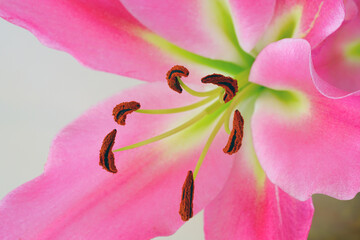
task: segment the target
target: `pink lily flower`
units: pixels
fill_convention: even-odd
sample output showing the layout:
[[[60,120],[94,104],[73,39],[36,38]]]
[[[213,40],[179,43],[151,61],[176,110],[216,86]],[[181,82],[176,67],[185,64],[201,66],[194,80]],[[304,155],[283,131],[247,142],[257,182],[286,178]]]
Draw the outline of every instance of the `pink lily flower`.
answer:
[[[340,199],[351,199],[360,189],[360,149],[359,46],[359,3],[352,1],[343,2],[338,0],[316,1],[261,0],[257,1],[187,1],[106,0],[102,1],[0,0],[0,16],[33,32],[45,45],[68,52],[88,67],[150,82],[119,94],[91,109],[60,132],[53,143],[44,174],[16,189],[0,202],[0,239],[145,239],[173,234],[183,223],[178,213],[183,184],[189,170],[195,174],[184,185],[185,200],[190,200],[180,209],[185,220],[205,208],[205,234],[207,239],[306,239],[311,223],[313,208],[310,196],[315,193],[322,193]],[[120,126],[111,115],[115,106],[122,102],[133,102],[141,103],[126,119],[126,126]],[[200,84],[200,78],[214,73],[223,74],[229,82],[209,90],[209,84]],[[185,76],[168,77],[170,87],[183,94],[172,91],[166,83],[165,75],[172,66],[185,65],[190,71],[188,78],[183,68],[177,70]],[[101,164],[107,171],[98,166],[101,142],[108,148],[102,150]],[[232,120],[234,109],[239,109],[239,115]],[[115,118],[125,109],[120,106],[115,114]],[[235,125],[231,132],[228,120]],[[108,138],[103,137],[116,128]]]

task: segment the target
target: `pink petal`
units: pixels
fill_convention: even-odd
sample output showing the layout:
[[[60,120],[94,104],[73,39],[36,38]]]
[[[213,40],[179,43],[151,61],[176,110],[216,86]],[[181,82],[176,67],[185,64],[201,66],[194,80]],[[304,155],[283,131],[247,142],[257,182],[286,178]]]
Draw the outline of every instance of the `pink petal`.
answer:
[[[337,29],[339,28],[345,16],[343,1],[339,0],[325,0],[327,1],[319,0],[315,1],[311,0],[305,2],[304,7],[302,20],[300,28],[301,33],[305,33],[306,35],[305,38],[310,44],[314,48],[327,37]],[[323,4],[320,9],[320,3],[324,3]],[[312,28],[311,25],[314,20],[314,24]],[[306,33],[310,28],[312,29],[306,34]],[[317,18],[316,17],[317,12],[319,14]]]
[[[344,0],[345,14],[345,20],[350,20],[357,16],[358,12],[357,2],[354,0]]]
[[[343,1],[339,0],[290,0],[278,0],[276,4],[274,15],[268,28],[261,40],[256,47],[258,52],[271,42],[274,42],[284,38],[305,38],[311,45],[313,49],[315,47],[334,31],[339,28],[344,19],[345,14],[344,11]]]
[[[164,78],[166,73],[172,66],[179,64],[189,66],[191,62],[192,69],[199,65],[208,64],[211,60],[192,55],[162,40],[141,24],[116,0],[107,0],[103,1],[97,0],[85,1],[75,0],[64,2],[53,0],[32,1],[28,0],[0,0],[0,16],[13,23],[30,30],[47,46],[60,50],[67,51],[84,64],[95,69],[114,73],[147,81],[158,81]],[[200,68],[199,78],[203,75]],[[214,62],[215,66],[221,64]],[[161,43],[161,49],[157,44]]]
[[[224,188],[220,193],[217,198],[208,205],[205,210],[205,231],[206,239],[211,240],[231,239],[254,240],[286,240],[290,239],[303,240],[307,239],[311,224],[313,212],[314,211],[311,199],[304,202],[295,199],[290,196],[274,185],[267,179],[263,183],[259,183],[251,168],[246,161],[246,159],[238,159]]]
[[[314,209],[311,200],[302,202],[291,197],[269,181],[260,167],[253,148],[252,144],[250,124],[250,114],[243,111],[243,115],[249,119],[245,119],[245,129],[244,144],[236,156],[233,168],[224,188],[219,194],[205,209],[205,229],[206,239],[211,240],[231,239],[254,240],[282,240],[295,239],[297,240],[306,239],[310,228]]]
[[[231,7],[230,10],[233,16],[235,28],[239,42],[243,49],[248,52],[252,50],[260,38],[264,33],[273,16],[274,11],[276,2],[275,0],[263,0],[259,1],[243,0],[245,1],[230,0],[229,3]]]
[[[352,20],[346,22],[333,34],[324,41],[313,53],[314,66],[317,73],[321,79],[319,79],[317,83],[321,86],[321,80],[333,86],[342,90],[341,92],[337,93],[326,88],[320,89],[325,95],[333,97],[339,97],[351,94],[360,94],[360,59],[356,60],[352,60],[351,57],[347,56],[347,48],[354,42],[360,43],[360,15]]]
[[[145,84],[111,98],[90,110],[64,129],[56,138],[50,151],[49,158],[44,174],[10,193],[0,204],[0,239],[37,239],[149,239],[156,236],[172,234],[183,223],[178,213],[181,196],[181,189],[188,170],[193,169],[209,134],[210,120],[199,128],[194,128],[161,141],[136,149],[115,153],[118,174],[112,174],[99,167],[99,149],[104,136],[114,128],[118,129],[114,149],[142,140],[176,126],[190,117],[177,114],[157,116],[135,113],[128,116],[126,126],[120,126],[115,123],[111,114],[114,106],[123,101],[135,100],[141,102],[142,109],[176,107],[193,102],[194,98],[184,94],[180,95],[169,90],[166,83]],[[226,159],[222,150],[223,145],[227,140],[227,134],[221,133],[215,138],[214,146],[207,156],[195,182],[194,212],[198,212],[218,194],[227,178],[232,165],[231,159]]]
[[[360,97],[350,96],[339,99],[327,98],[319,92],[314,85],[311,74],[310,45],[304,40],[287,39],[269,45],[258,57],[253,66],[250,77],[250,81],[278,90],[287,90],[293,93],[292,97],[281,95],[268,92],[257,101],[252,121],[252,127],[254,138],[254,145],[260,162],[271,182],[278,186],[291,195],[300,200],[305,200],[315,193],[326,194],[339,199],[351,199],[360,189],[360,110]]]
[[[235,35],[229,32],[227,28],[231,28],[228,22],[221,22],[227,17],[225,12],[227,11],[226,6],[219,1],[189,0],[162,0],[158,1],[140,0],[120,0],[134,17],[151,30],[179,46],[187,50],[210,58],[214,58],[233,62],[237,62],[241,61],[239,57],[238,46]]]

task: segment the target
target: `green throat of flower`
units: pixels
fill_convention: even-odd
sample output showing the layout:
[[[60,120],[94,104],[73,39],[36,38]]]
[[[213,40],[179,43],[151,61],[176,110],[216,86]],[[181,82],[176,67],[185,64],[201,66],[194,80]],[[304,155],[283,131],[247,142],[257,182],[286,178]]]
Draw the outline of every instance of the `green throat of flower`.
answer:
[[[114,129],[104,138],[100,152],[100,160],[99,164],[107,171],[113,173],[117,173],[115,162],[114,152],[123,151],[143,146],[166,138],[183,131],[197,124],[207,117],[216,115],[217,122],[204,146],[195,168],[189,170],[182,189],[182,195],[179,212],[182,220],[186,221],[190,219],[193,215],[194,182],[207,153],[213,141],[221,128],[222,126],[229,135],[228,143],[224,143],[223,153],[231,155],[235,153],[241,148],[244,130],[244,120],[238,108],[240,104],[251,98],[257,97],[264,87],[248,82],[248,71],[238,76],[239,79],[235,79],[218,74],[212,74],[202,78],[201,82],[205,84],[213,84],[217,86],[214,90],[200,92],[193,90],[182,81],[180,77],[187,77],[190,73],[185,67],[177,65],[168,71],[166,78],[171,89],[179,93],[185,91],[194,96],[201,98],[201,100],[192,104],[176,108],[164,109],[141,109],[140,103],[134,101],[119,103],[113,110],[114,120],[120,125],[125,125],[126,118],[130,113],[151,114],[168,114],[179,113],[201,108],[199,113],[180,125],[159,135],[153,137],[115,150],[112,149],[114,144],[117,131]],[[233,121],[232,130],[230,130],[230,121],[232,115]]]

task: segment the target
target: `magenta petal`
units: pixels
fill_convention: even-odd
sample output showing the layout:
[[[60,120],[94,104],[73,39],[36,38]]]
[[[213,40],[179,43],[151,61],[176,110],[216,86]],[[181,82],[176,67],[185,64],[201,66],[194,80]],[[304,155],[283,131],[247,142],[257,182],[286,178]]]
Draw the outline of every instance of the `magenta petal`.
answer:
[[[252,143],[252,139],[250,125],[250,112],[243,108],[242,111],[245,117],[244,140],[243,146],[235,156],[236,159],[229,177],[223,189],[219,194],[205,209],[205,234],[207,240],[237,239],[248,240],[286,240],[290,239],[305,240],[310,229],[314,209],[311,200],[302,202],[291,197],[269,181],[265,174],[259,165]]]
[[[359,10],[357,4],[356,0],[344,0],[345,14],[345,20],[350,20],[357,16]]]
[[[357,17],[344,23],[339,29],[325,40],[313,53],[313,57],[314,67],[319,77],[322,78],[317,81],[317,84],[325,95],[332,97],[340,97],[353,94],[360,94],[360,59],[352,60],[346,53],[348,47],[354,42],[360,43],[360,14]],[[340,92],[331,90],[331,88],[325,86],[329,84],[341,90]],[[327,83],[322,83],[321,81],[325,81]]]
[[[252,121],[252,128],[254,139],[254,146],[260,162],[270,180],[291,195],[301,200],[308,199],[313,193],[323,193],[339,199],[351,199],[360,189],[360,103],[360,97],[350,96],[339,99],[328,98],[321,94],[314,86],[311,74],[310,45],[304,40],[287,39],[271,44],[260,53],[252,68],[250,80],[256,83],[278,90],[288,90],[299,97],[294,101],[290,102],[269,92],[258,99]]]
[[[306,34],[305,38],[310,44],[314,48],[327,37],[337,29],[339,28],[345,17],[345,13],[343,4],[343,0],[325,0],[327,1],[319,0],[310,0],[308,1],[303,1],[307,3],[304,5],[304,14],[300,28],[302,33]],[[322,6],[319,5],[322,4]]]
[[[109,72],[148,81],[158,81],[164,78],[166,72],[175,64],[188,64],[186,60],[178,58],[145,40],[145,36],[152,33],[136,20],[122,5],[118,0],[108,0],[102,1],[98,0],[84,1],[75,0],[71,1],[42,0],[38,1],[22,0],[1,0],[0,5],[0,16],[13,23],[28,29],[36,35],[42,43],[53,48],[69,52],[84,64],[95,69]]]
[[[229,2],[234,21],[234,24],[239,42],[243,49],[249,52],[253,49],[257,42],[264,33],[273,16],[276,2],[275,0],[266,0],[256,1],[246,0],[240,1],[234,0],[230,0]]]
[[[183,224],[178,213],[181,196],[181,189],[188,170],[193,169],[202,148],[209,134],[206,125],[173,136],[167,139],[136,149],[115,153],[118,174],[108,173],[99,166],[99,149],[104,136],[114,128],[118,130],[114,149],[142,140],[175,126],[188,119],[188,115],[177,114],[158,116],[134,113],[128,116],[126,126],[120,126],[115,123],[112,116],[112,108],[120,102],[134,100],[140,102],[143,109],[176,107],[193,102],[194,98],[184,94],[180,96],[176,93],[172,92],[165,83],[145,84],[111,98],[82,115],[79,119],[65,128],[56,138],[51,149],[44,174],[18,188],[4,198],[0,204],[0,239],[8,240],[19,239],[33,240],[54,239],[148,239],[158,236],[171,234]],[[226,159],[222,151],[223,144],[227,139],[227,134],[221,133],[217,137],[196,179],[194,213],[198,212],[218,194],[227,178],[232,165],[231,159]]]
[[[219,1],[189,0],[160,0],[156,1],[146,0],[120,0],[133,16],[134,16],[144,25],[156,33],[188,51],[193,52],[211,58],[219,59],[234,62],[239,62],[239,58],[237,50],[237,43],[232,41],[227,34],[228,34],[221,22],[225,16],[222,10],[226,10],[226,6]]]
[[[290,0],[277,0],[274,13],[271,22],[267,28],[264,35],[260,40],[256,48],[258,52],[270,43],[286,38],[303,38],[307,40],[313,48],[314,48],[333,32],[339,28],[345,17],[344,6],[343,1],[339,0]]]
[[[237,159],[236,163],[224,188],[220,193],[217,198],[208,205],[205,210],[205,234],[207,240],[226,240],[230,239],[253,240],[287,240],[291,239],[302,240],[306,240],[311,225],[314,208],[311,199],[304,202],[302,202],[293,198],[274,185],[267,178],[264,182],[256,177],[252,168],[246,159]]]

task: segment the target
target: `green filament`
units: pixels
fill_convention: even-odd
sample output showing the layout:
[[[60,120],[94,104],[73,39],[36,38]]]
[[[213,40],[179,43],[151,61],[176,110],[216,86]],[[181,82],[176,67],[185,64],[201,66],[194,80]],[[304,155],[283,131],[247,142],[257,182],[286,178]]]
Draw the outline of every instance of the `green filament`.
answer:
[[[195,179],[203,162],[210,147],[215,137],[222,126],[223,125],[224,125],[225,131],[230,134],[231,134],[231,132],[229,126],[230,117],[232,112],[237,106],[240,102],[250,97],[254,97],[258,95],[261,91],[262,87],[254,84],[249,83],[244,87],[242,92],[241,92],[232,100],[230,105],[220,119],[214,128],[209,137],[203,149],[193,173],[194,179]]]
[[[230,114],[227,114],[224,124],[224,128],[226,132],[226,133],[230,135],[231,133],[230,127],[229,126],[230,122],[231,112],[228,113]]]
[[[226,132],[230,135],[231,133],[230,127],[229,127],[231,115],[232,112],[238,104],[242,101],[243,101],[249,97],[253,96],[254,97],[260,93],[260,91],[261,87],[257,85],[248,83],[242,87],[242,91],[232,100],[231,105],[230,104],[228,111],[224,114],[226,114],[226,118],[224,124],[224,128]]]
[[[170,130],[159,135],[134,144],[130,145],[114,150],[115,152],[133,149],[139,147],[164,139],[180,132],[188,128],[216,111],[221,110],[223,113],[213,129],[203,149],[199,158],[193,174],[194,178],[195,179],[206,156],[212,143],[220,129],[224,125],[225,130],[228,134],[232,134],[229,125],[231,115],[234,109],[243,101],[249,98],[256,97],[264,87],[251,83],[241,84],[238,94],[229,102],[225,104],[222,100],[220,101],[216,100],[219,96],[223,97],[224,90],[221,88],[206,92],[198,92],[188,88],[179,78],[179,81],[183,88],[191,94],[204,97],[207,96],[207,98],[193,104],[177,108],[163,109],[156,110],[148,109],[140,109],[135,112],[149,114],[163,114],[183,112],[198,108],[213,101],[211,105],[207,107],[196,116],[184,123]],[[215,115],[219,114],[220,112]]]
[[[216,96],[214,95],[193,104],[192,104],[185,106],[176,108],[164,109],[140,109],[136,111],[137,113],[152,114],[169,114],[183,112],[192,110],[200,107],[210,102],[216,98]]]
[[[206,112],[202,112],[190,120],[179,126],[171,130],[159,135],[149,139],[121,148],[114,150],[114,152],[122,151],[131,149],[146,145],[163,139],[173,135],[189,127],[201,119],[206,115]]]
[[[195,167],[193,175],[194,179],[194,181],[196,177],[202,164],[209,149],[214,139],[224,122],[225,120],[226,114],[227,113],[223,114],[221,118],[216,125],[210,135],[205,145],[197,163],[196,167]]]
[[[222,90],[222,93],[218,96],[218,100],[219,102],[224,104],[226,102],[224,100],[225,90]]]
[[[221,88],[217,88],[213,90],[205,92],[202,92],[196,91],[187,86],[178,76],[178,80],[182,88],[190,94],[197,97],[206,97],[216,95],[218,95],[222,89]]]
[[[205,112],[210,115],[211,114],[217,110],[222,106],[223,106],[225,105],[217,101],[216,102],[205,109],[204,112]]]
[[[215,103],[208,107],[203,111],[197,115],[193,118],[177,127],[173,129],[154,137],[140,142],[117,149],[112,152],[115,152],[122,151],[131,149],[146,145],[163,139],[173,135],[189,127],[200,120],[205,116],[212,113],[216,110],[222,105],[216,101]]]

